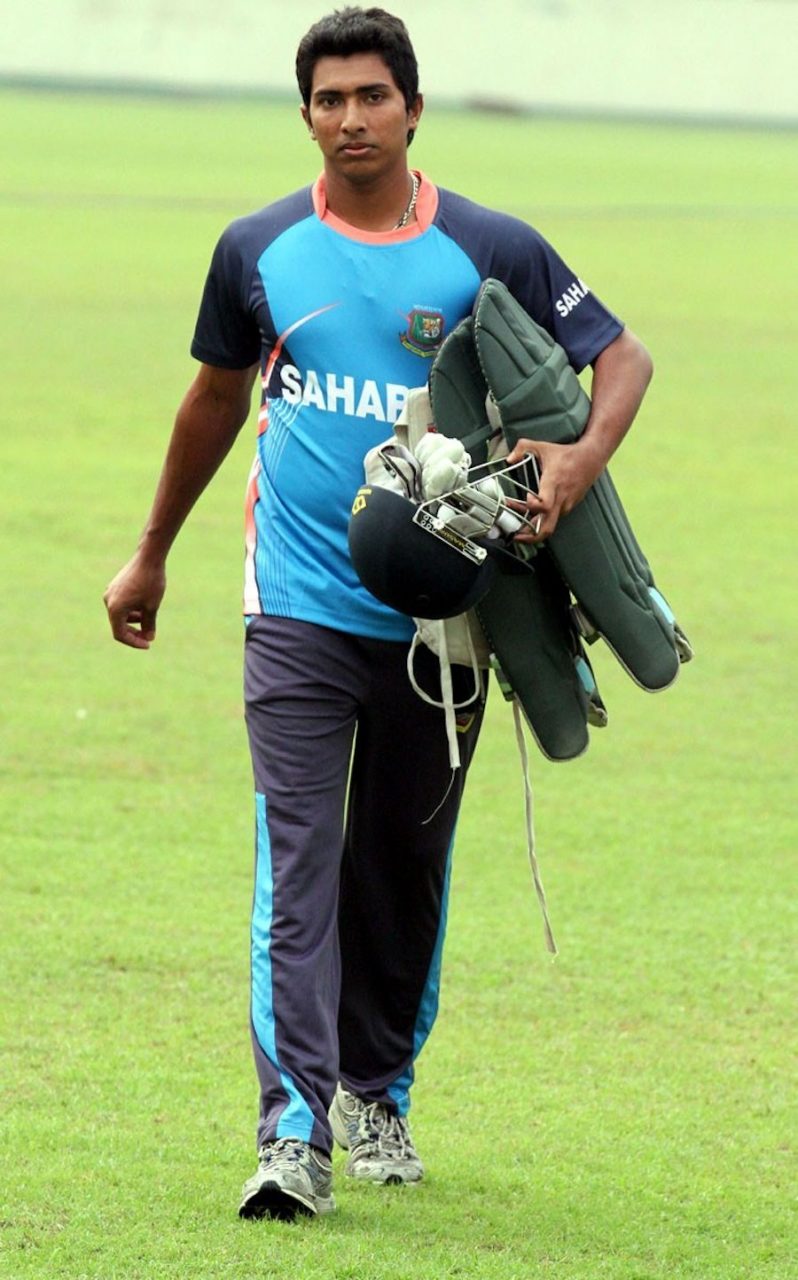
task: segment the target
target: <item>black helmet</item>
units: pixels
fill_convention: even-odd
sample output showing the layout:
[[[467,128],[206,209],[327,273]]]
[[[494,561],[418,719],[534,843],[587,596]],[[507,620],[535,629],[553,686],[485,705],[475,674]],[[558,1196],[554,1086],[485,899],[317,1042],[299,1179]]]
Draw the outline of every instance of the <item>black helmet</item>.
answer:
[[[453,617],[470,609],[487,593],[495,572],[495,564],[484,547],[456,532],[435,517],[425,505],[419,506],[394,491],[375,486],[364,486],[357,492],[349,524],[349,547],[354,567],[364,586],[378,599],[397,611],[417,618],[438,619]]]

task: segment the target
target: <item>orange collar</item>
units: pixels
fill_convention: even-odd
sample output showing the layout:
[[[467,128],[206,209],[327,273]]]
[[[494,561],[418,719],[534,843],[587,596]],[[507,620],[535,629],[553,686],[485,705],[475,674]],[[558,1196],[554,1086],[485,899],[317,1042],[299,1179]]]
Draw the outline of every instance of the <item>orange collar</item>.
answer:
[[[438,207],[438,191],[434,184],[420,171],[417,171],[421,183],[415,211],[416,221],[403,228],[384,231],[368,231],[352,226],[330,211],[327,206],[325,176],[323,172],[311,189],[315,214],[332,229],[352,239],[367,243],[382,244],[401,242],[415,237],[427,230],[434,218]]]

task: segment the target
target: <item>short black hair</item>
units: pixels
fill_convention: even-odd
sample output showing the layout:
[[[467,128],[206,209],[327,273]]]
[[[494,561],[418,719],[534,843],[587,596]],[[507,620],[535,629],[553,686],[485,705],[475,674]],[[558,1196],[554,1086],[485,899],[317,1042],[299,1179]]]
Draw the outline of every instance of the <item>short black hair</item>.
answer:
[[[390,70],[409,111],[414,106],[419,92],[418,64],[407,29],[401,19],[380,8],[366,8],[348,6],[321,19],[311,27],[299,44],[296,60],[296,76],[301,96],[306,108],[310,105],[313,74],[317,61],[325,56],[344,57],[359,53],[378,53]]]

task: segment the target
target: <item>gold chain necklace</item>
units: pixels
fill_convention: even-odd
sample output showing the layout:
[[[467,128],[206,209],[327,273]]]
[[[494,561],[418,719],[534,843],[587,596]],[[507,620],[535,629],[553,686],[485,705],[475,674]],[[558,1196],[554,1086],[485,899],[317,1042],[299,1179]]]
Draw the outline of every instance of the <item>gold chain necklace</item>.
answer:
[[[395,230],[404,228],[408,223],[415,209],[419,193],[420,185],[420,179],[414,171],[411,175],[412,179],[412,193],[408,204],[404,212],[394,227]]]

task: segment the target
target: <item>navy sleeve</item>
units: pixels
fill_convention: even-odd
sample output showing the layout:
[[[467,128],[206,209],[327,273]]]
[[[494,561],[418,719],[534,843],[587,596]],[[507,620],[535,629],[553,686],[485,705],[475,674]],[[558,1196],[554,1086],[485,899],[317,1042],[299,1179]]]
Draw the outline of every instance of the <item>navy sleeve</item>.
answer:
[[[478,206],[453,193],[442,191],[436,224],[456,241],[472,260],[482,279],[493,278],[501,280],[524,308],[564,349],[577,372],[593,361],[623,330],[623,323],[589,289],[541,234],[521,220]]]
[[[222,235],[214,252],[205,285],[191,348],[191,355],[204,363],[231,369],[245,369],[259,360],[261,347],[261,337],[251,304],[251,284],[254,267],[250,255],[248,266],[243,257],[241,239],[237,231],[237,224],[233,223]]]

